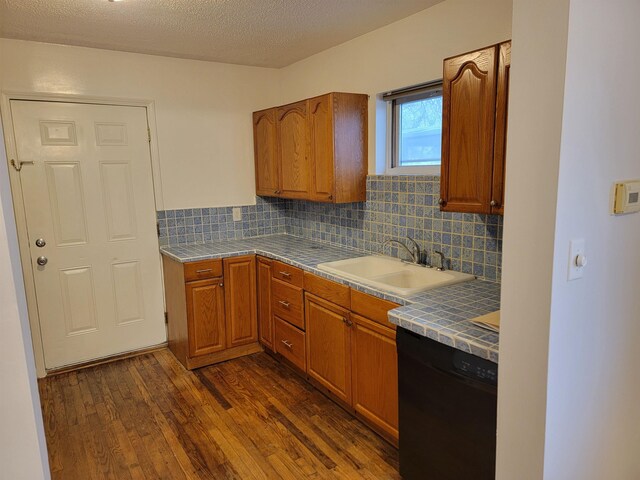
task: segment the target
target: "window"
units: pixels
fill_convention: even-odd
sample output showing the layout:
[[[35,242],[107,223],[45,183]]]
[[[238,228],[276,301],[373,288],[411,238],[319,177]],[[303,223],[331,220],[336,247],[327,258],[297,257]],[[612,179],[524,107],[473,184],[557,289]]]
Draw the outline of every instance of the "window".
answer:
[[[441,161],[442,119],[442,82],[438,81],[406,88],[384,94],[383,98],[387,103],[387,113],[388,146],[387,174],[439,174],[439,168]]]

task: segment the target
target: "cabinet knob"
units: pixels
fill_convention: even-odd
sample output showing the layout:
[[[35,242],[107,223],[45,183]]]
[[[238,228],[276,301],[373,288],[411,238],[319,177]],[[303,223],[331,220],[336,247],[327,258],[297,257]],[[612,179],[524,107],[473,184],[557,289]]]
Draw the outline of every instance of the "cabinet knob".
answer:
[[[438,202],[438,203],[440,206],[444,206],[446,203],[446,201],[442,198],[440,198]]]
[[[219,286],[220,287],[224,287],[224,283],[220,283]]]
[[[494,200],[491,200],[490,205],[492,207],[499,207],[500,203]]]
[[[345,317],[342,318],[343,323],[344,323],[349,327],[351,327],[353,324],[353,322],[349,319]]]

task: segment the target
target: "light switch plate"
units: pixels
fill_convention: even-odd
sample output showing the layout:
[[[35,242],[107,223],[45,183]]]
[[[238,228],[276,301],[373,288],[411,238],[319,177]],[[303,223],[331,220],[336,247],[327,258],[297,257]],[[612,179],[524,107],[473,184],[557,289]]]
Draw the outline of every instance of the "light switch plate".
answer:
[[[569,262],[568,277],[569,282],[583,277],[586,261],[586,243],[585,239],[575,239],[570,242]],[[579,266],[578,258],[581,258],[583,265]]]
[[[242,209],[239,207],[234,207],[232,210],[233,221],[241,221],[242,219]]]

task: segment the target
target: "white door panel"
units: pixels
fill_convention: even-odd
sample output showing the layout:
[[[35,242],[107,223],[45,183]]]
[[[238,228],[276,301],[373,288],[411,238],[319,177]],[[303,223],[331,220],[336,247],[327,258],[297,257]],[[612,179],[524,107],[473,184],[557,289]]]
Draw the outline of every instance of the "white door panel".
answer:
[[[18,160],[26,163],[20,172],[46,365],[48,369],[99,358],[160,343],[166,340],[150,154],[147,138],[146,108],[47,102],[11,101]],[[35,261],[40,256],[46,256],[49,263],[40,267]],[[34,244],[37,238],[44,238],[47,244],[41,249]]]

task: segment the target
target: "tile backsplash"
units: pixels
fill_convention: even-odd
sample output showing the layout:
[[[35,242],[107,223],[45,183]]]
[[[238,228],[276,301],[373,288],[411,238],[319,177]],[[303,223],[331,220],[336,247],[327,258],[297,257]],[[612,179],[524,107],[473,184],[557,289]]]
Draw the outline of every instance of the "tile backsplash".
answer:
[[[265,198],[256,197],[256,205],[235,207],[241,209],[242,215],[242,221],[233,221],[233,207],[224,207],[202,208],[159,211],[157,215],[159,228],[159,240],[161,246],[173,246],[191,243],[201,243],[222,240],[240,239],[268,235],[286,233],[286,201],[274,198]]]
[[[232,207],[192,209],[158,212],[161,245],[173,245],[231,239],[236,239],[280,233],[286,233],[334,245],[350,247],[369,252],[402,255],[397,246],[382,247],[387,238],[402,238],[408,235],[429,251],[441,250],[451,262],[451,269],[473,274],[490,281],[500,281],[502,250],[502,216],[440,212],[438,205],[439,193],[439,176],[387,176],[377,175],[367,177],[367,201],[363,203],[342,204],[337,205],[294,200],[283,200],[257,197],[257,205],[242,206],[242,221],[232,221]]]

